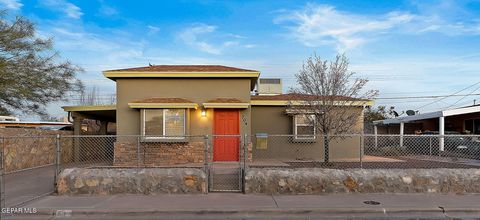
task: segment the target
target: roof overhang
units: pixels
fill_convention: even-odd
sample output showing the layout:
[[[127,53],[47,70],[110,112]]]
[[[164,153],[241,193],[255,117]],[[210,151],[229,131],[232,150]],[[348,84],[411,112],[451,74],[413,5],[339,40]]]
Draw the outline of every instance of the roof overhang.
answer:
[[[80,114],[87,118],[101,120],[105,120],[113,122],[117,121],[116,120],[116,105],[91,105],[87,106],[64,106],[62,107],[65,111],[74,113],[76,115]]]
[[[312,105],[316,103],[314,103],[303,101],[298,101],[278,100],[251,100],[251,105],[254,106],[287,106],[291,105],[296,106],[301,106]],[[371,106],[375,103],[374,102],[370,100],[366,101],[343,101],[333,102],[333,105],[344,106],[352,106],[356,107]]]
[[[111,79],[120,78],[253,78],[258,78],[261,72],[200,72],[159,72],[147,71],[149,72],[143,71],[103,71],[104,76]]]
[[[257,71],[237,71],[215,72],[166,72],[144,71],[102,71],[103,75],[108,78],[114,81],[119,78],[249,78],[251,81],[251,91],[254,88],[261,73]]]
[[[290,108],[285,110],[285,113],[289,115],[304,114],[322,114],[324,113],[320,110],[316,109],[300,109],[294,108]]]
[[[76,112],[83,111],[81,112],[88,111],[101,111],[116,110],[116,105],[88,105],[86,106],[63,106],[64,111],[71,112]]]
[[[154,108],[192,108],[196,109],[198,108],[198,104],[194,103],[128,103],[128,106],[131,108],[141,109]]]
[[[204,103],[202,104],[204,108],[240,108],[244,109],[249,107],[251,105],[248,103]]]
[[[391,124],[398,124],[402,122],[407,122],[431,119],[442,117],[452,116],[480,112],[480,106],[470,106],[472,107],[468,107],[438,111],[427,113],[409,116],[400,117],[391,119],[380,120],[372,122],[375,124],[382,124],[386,125]]]

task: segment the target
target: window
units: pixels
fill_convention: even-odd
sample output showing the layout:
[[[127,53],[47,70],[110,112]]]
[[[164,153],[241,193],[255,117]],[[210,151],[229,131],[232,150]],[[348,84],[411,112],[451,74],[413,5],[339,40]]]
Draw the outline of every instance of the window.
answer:
[[[143,135],[148,136],[147,139],[183,139],[185,135],[185,109],[143,109]]]
[[[469,134],[480,134],[480,119],[469,119],[464,121],[465,127],[464,131],[465,130],[467,130],[471,133]]]
[[[300,140],[314,140],[315,138],[316,131],[315,122],[315,115],[309,114],[297,114],[299,115],[294,115],[294,131],[295,139]]]

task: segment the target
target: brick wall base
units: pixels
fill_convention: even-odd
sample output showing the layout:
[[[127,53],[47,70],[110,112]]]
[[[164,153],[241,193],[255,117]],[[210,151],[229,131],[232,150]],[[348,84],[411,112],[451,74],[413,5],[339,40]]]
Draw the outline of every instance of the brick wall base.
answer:
[[[185,143],[172,143],[150,142],[141,142],[138,150],[136,141],[116,141],[114,149],[114,166],[137,166],[148,167],[163,166],[185,164],[204,164],[204,141],[197,141]]]

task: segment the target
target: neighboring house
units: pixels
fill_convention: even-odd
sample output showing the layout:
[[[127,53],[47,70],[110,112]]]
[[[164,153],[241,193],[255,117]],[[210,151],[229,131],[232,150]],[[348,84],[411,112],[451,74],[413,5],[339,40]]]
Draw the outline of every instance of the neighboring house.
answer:
[[[290,105],[301,105],[301,96],[290,94],[281,94],[281,84],[279,79],[259,80],[267,85],[259,85],[259,95],[254,90],[261,74],[257,71],[216,65],[156,65],[144,67],[103,71],[106,77],[116,82],[117,106],[67,106],[63,108],[70,113],[74,120],[74,131],[77,135],[82,119],[87,118],[99,120],[104,124],[115,122],[118,136],[114,148],[115,165],[135,165],[137,152],[136,142],[125,135],[141,135],[141,143],[144,148],[165,155],[172,155],[162,163],[170,164],[202,162],[204,151],[203,139],[188,136],[215,135],[246,135],[250,137],[260,133],[264,134],[305,135],[270,143],[277,146],[265,150],[276,150],[279,155],[283,155],[287,158],[291,157],[295,145],[299,143],[312,145],[303,157],[319,160],[323,160],[323,141],[315,141],[315,127],[304,122],[307,115],[288,111]],[[214,161],[235,161],[239,159],[239,138],[217,136],[212,139]],[[348,140],[331,151],[333,158],[358,157],[359,142]],[[358,112],[358,123],[351,133],[363,133],[363,109],[365,105],[371,105],[371,101],[353,100],[352,104],[344,107]],[[161,165],[154,157],[147,163]],[[253,146],[254,156],[257,149]]]
[[[453,109],[443,110],[420,114],[376,121],[374,121],[374,134],[397,134],[401,135],[414,134],[422,134],[422,133],[443,135],[447,133],[452,134],[452,133],[461,134],[480,134],[480,106],[477,105],[473,106],[464,107]],[[444,149],[444,144],[443,139],[440,139],[440,149]],[[400,146],[403,146],[403,136],[400,139]]]
[[[374,121],[375,126],[378,134],[413,134],[427,131],[443,133],[446,131],[469,134],[480,134],[480,105],[473,106],[470,106],[453,109],[442,110],[426,113],[389,119]]]
[[[12,116],[0,116],[0,128],[37,128],[51,130],[68,130],[71,125],[71,123],[67,122],[60,122],[38,121],[20,121],[20,119],[16,117]]]

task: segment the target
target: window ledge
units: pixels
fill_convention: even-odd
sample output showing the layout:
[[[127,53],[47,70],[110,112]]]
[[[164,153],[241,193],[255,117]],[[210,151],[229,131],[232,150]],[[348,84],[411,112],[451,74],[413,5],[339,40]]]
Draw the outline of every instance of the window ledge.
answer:
[[[143,137],[139,140],[143,143],[187,143],[189,142],[188,138],[151,138]]]

